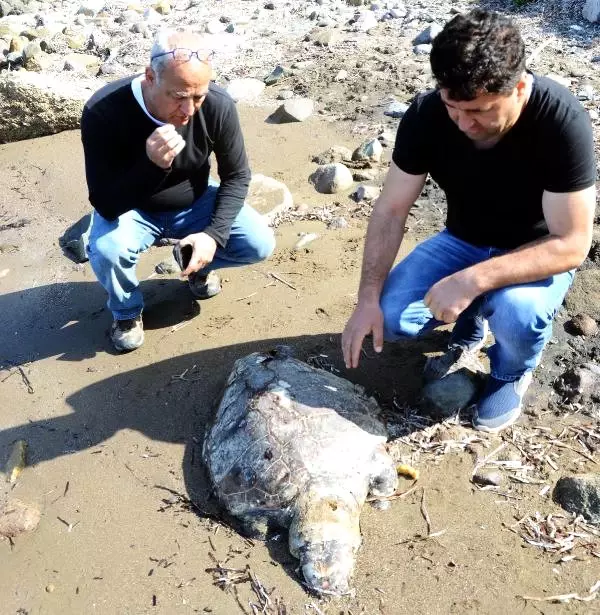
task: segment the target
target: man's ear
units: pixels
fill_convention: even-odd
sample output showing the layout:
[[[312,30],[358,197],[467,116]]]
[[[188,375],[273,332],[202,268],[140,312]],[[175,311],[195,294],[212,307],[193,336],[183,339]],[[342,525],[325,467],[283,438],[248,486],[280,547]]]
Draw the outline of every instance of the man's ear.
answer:
[[[148,83],[152,85],[155,85],[156,81],[156,76],[154,70],[149,66],[147,66],[145,70],[145,78]]]

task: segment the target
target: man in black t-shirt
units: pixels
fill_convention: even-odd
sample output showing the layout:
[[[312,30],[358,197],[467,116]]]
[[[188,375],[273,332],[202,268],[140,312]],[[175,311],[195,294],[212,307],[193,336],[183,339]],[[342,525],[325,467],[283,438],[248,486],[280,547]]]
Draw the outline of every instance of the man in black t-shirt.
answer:
[[[143,299],[135,271],[141,253],[162,237],[179,239],[180,254],[188,254],[190,260],[180,258],[192,292],[199,299],[212,297],[222,289],[215,269],[258,262],[268,257],[274,249],[273,233],[258,213],[244,203],[250,180],[250,172],[235,103],[223,90],[211,82],[210,52],[204,47],[202,36],[188,32],[163,31],[158,35],[152,49],[150,63],[144,74],[110,83],[94,94],[84,107],[81,131],[90,201],[95,209],[88,247],[90,263],[98,279],[108,294],[108,306],[113,315],[111,338],[116,350],[132,350],[140,346],[144,339],[142,320]],[[219,184],[210,179],[210,156],[214,152],[218,164]]]
[[[455,322],[450,348],[455,357],[478,350],[486,340],[488,323],[496,340],[489,350],[491,373],[475,408],[473,427],[495,433],[513,423],[520,415],[523,397],[552,330],[552,320],[572,282],[574,271],[585,259],[590,248],[594,216],[596,167],[591,126],[586,112],[566,88],[526,70],[524,44],[516,27],[504,16],[478,9],[453,18],[434,40],[430,60],[437,89],[417,97],[401,121],[388,177],[369,222],[357,305],[343,332],[342,343],[346,366],[357,367],[363,338],[372,332],[375,351],[380,352],[384,339],[396,340],[442,324]],[[409,210],[421,192],[428,173],[446,193],[448,210],[445,230],[421,244],[390,272],[399,248]]]

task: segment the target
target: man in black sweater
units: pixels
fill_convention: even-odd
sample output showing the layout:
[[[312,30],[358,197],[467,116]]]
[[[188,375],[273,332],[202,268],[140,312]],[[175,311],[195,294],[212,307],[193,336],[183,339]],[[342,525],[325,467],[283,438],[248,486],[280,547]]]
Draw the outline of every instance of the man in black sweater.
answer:
[[[454,358],[479,350],[486,339],[488,322],[496,341],[488,352],[492,372],[475,407],[473,427],[486,432],[501,431],[519,418],[523,398],[552,330],[552,320],[572,282],[574,271],[586,257],[591,244],[595,204],[596,165],[591,125],[587,113],[566,88],[526,70],[524,44],[516,27],[502,15],[477,9],[452,19],[434,40],[430,60],[438,88],[417,97],[401,121],[388,177],[369,222],[357,305],[341,338],[347,367],[357,367],[364,336],[372,332],[375,351],[381,352],[384,337],[394,341],[442,324],[455,322],[450,349]],[[448,209],[445,230],[421,244],[390,272],[399,248],[409,210],[421,192],[428,173],[446,193]]]
[[[196,297],[202,299],[214,296],[221,288],[215,269],[258,262],[268,257],[274,249],[273,233],[258,213],[244,203],[251,176],[239,121],[233,100],[220,88],[211,82],[210,51],[204,47],[202,37],[188,32],[165,31],[158,34],[152,49],[150,64],[144,74],[110,83],[95,93],[85,106],[82,117],[81,132],[90,202],[95,208],[88,249],[91,266],[108,295],[108,306],[113,315],[111,338],[116,350],[133,350],[144,342],[142,318],[143,300],[135,270],[141,253],[162,237],[180,239],[181,253],[192,253],[182,272]],[[218,166],[219,184],[210,179],[210,155],[214,152]]]

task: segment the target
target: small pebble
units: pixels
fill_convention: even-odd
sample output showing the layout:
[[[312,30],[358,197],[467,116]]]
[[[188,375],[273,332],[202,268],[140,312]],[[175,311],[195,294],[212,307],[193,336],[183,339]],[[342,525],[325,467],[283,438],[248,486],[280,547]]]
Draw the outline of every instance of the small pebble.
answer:
[[[386,500],[376,500],[371,503],[373,507],[374,508],[378,510],[387,510],[389,509],[391,504],[390,501]]]
[[[572,329],[574,334],[584,336],[592,336],[598,334],[598,326],[595,320],[586,314],[580,313],[573,317],[569,324]]]
[[[52,584],[48,584],[45,589],[45,591],[48,593],[50,593],[54,592],[55,588],[56,587]]]

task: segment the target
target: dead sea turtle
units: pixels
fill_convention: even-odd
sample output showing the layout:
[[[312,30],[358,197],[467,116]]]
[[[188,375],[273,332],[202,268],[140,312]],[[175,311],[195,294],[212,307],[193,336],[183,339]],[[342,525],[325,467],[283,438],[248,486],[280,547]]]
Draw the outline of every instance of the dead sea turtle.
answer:
[[[368,494],[378,497],[391,495],[396,490],[398,480],[394,463],[384,448],[388,433],[377,417],[380,408],[357,385],[291,357],[286,349],[279,348],[271,353],[254,353],[237,361],[227,383],[213,424],[204,442],[203,454],[216,494],[229,513],[251,528],[261,525],[289,527],[289,548],[300,564],[306,583],[317,592],[337,595],[347,593],[357,551],[361,542],[359,514]]]

